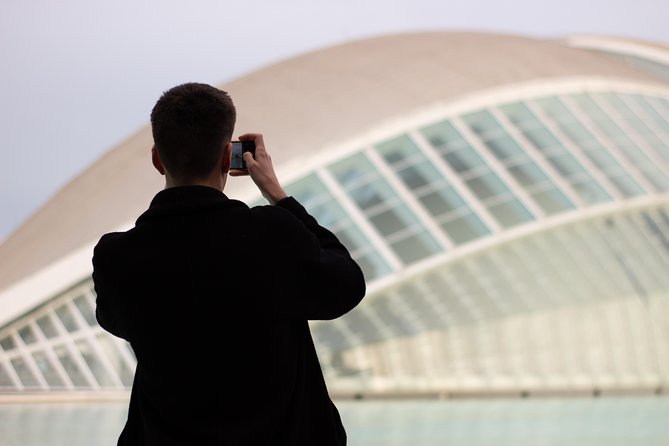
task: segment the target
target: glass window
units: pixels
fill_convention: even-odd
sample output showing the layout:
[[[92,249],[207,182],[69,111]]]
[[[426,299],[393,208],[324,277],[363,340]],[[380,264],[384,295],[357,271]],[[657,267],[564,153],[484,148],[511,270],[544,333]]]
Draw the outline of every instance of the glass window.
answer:
[[[428,126],[420,130],[423,135],[435,148],[448,151],[457,149],[468,145],[458,131],[453,126],[450,122],[445,121],[440,123]]]
[[[321,202],[318,204],[310,204],[308,210],[308,211],[317,221],[321,226],[331,229],[349,224],[350,220],[341,207],[333,202],[331,198],[327,195],[328,200]]]
[[[487,111],[479,111],[473,113],[467,114],[462,117],[463,120],[475,134],[485,140],[502,136],[503,132],[501,126],[491,114]]]
[[[669,184],[669,178],[658,168],[656,164],[627,134],[636,133],[639,141],[646,139],[648,148],[654,149],[654,144],[662,144],[644,122],[638,118],[634,112],[616,95],[612,93],[603,93],[592,95],[604,103],[608,103],[618,116],[628,126],[624,131],[606,115],[595,122],[604,134],[606,134],[630,163],[635,165],[651,183],[657,191],[666,191]],[[660,150],[660,156],[665,155]]]
[[[393,140],[389,143],[377,147],[377,151],[388,161],[389,154],[393,154],[393,160],[403,167],[397,173],[408,188],[414,189],[416,197],[429,213],[439,221],[443,220],[448,222],[441,224],[442,229],[456,244],[465,242],[490,233],[478,217],[474,215],[465,202],[436,169],[418,149],[415,145],[403,138]]]
[[[491,173],[465,181],[475,195],[482,200],[509,192],[509,190],[497,176],[498,175]]]
[[[422,158],[423,157],[422,153],[415,143],[410,139],[408,135],[402,135],[374,146],[376,150],[390,166],[395,166],[407,160],[411,161],[413,157],[417,155]]]
[[[409,264],[424,258],[439,251],[439,246],[425,231],[400,240],[391,244],[392,248],[396,252],[398,256],[405,264]]]
[[[554,188],[550,188],[550,189],[539,192],[532,193],[532,197],[547,215],[550,215],[568,210],[574,208],[574,206],[568,198],[560,191]]]
[[[580,197],[588,204],[602,203],[603,202],[611,201],[611,197],[598,183],[591,179],[585,181],[573,183],[573,187]]]
[[[618,161],[609,154],[607,149],[601,145],[587,129],[575,119],[562,103],[555,98],[543,98],[536,101],[551,118],[555,120],[568,137],[574,141],[584,152],[584,153],[594,164],[605,172],[607,176],[622,194],[628,197],[645,193],[640,185],[625,171]]]
[[[9,351],[17,347],[14,340],[11,335],[0,340],[0,344],[5,351]]]
[[[67,347],[61,345],[54,348],[54,350],[59,360],[73,383],[77,387],[90,387],[90,384],[81,370],[66,348]]]
[[[598,167],[603,170],[608,171],[611,167],[618,168],[620,164],[614,159],[612,155],[605,150],[593,150],[591,151],[587,151],[586,154],[591,161]]]
[[[574,117],[559,99],[555,97],[547,97],[536,100],[536,104],[549,116],[555,120],[559,122],[564,122],[575,121]]]
[[[49,313],[36,320],[37,324],[40,329],[44,335],[48,338],[53,338],[58,336],[58,332],[49,315]]]
[[[335,200],[332,195],[316,175],[312,174],[290,184],[285,188],[287,193],[297,199],[321,225],[330,229],[351,253],[352,257],[356,260],[361,267],[368,281],[389,273],[390,268],[380,255],[374,251],[369,240],[355,224],[350,217]]]
[[[461,149],[455,150],[444,154],[443,157],[453,170],[459,173],[467,172],[485,164],[482,158],[470,147],[466,147]]]
[[[579,107],[583,111],[590,117],[597,119],[608,119],[607,115],[603,111],[599,105],[588,95],[582,93],[578,94],[575,94],[567,96],[572,99]]]
[[[502,161],[515,157],[522,156],[526,157],[525,153],[515,141],[509,136],[504,136],[485,141],[485,144],[496,158]]]
[[[65,304],[56,309],[56,313],[60,319],[63,324],[69,332],[75,332],[80,329],[77,323],[75,319],[70,310],[67,306],[67,304]]]
[[[629,197],[639,196],[644,194],[644,191],[639,184],[628,175],[618,175],[620,176],[611,177],[610,179],[613,184],[621,191],[624,196]]]
[[[627,146],[634,146],[633,142],[627,135],[617,124],[607,117],[606,119],[603,118],[595,121],[595,123],[601,132],[618,145],[622,147]]]
[[[95,313],[93,308],[88,300],[83,294],[74,299],[74,303],[77,308],[90,326],[96,326],[97,324]]]
[[[621,99],[620,95],[609,92],[604,93],[600,93],[592,95],[601,101],[608,103],[612,107],[622,116],[629,119],[633,119],[637,118],[636,114],[632,111],[626,103]]]
[[[573,175],[585,172],[585,170],[582,166],[570,153],[564,152],[564,153],[547,158],[547,160],[557,171],[561,176],[565,177],[569,177]]]
[[[378,253],[372,252],[365,255],[360,254],[353,257],[361,268],[367,281],[370,281],[383,276],[391,272],[390,268]]]
[[[414,261],[418,259],[418,254],[423,256],[440,251],[438,243],[430,236],[417,218],[400,199],[398,195],[384,179],[380,177],[373,165],[363,154],[358,154],[330,166],[330,170],[337,179],[345,188],[348,184],[348,195],[365,214],[373,226],[388,240],[392,240],[391,245],[399,257],[405,261]],[[414,240],[416,245],[412,249],[408,249],[409,239]],[[363,181],[357,180],[362,176],[368,177]],[[398,235],[404,240],[397,240]],[[352,174],[353,171],[362,173]]]
[[[521,128],[530,128],[537,123],[537,119],[529,108],[523,103],[518,102],[505,105],[499,108],[513,124]]]
[[[336,178],[341,185],[347,190],[353,188],[357,187],[378,177],[376,170],[369,160],[362,153],[358,153],[334,164],[330,166],[330,171]]]
[[[637,105],[638,104],[645,113],[652,118],[656,125],[663,129],[665,135],[669,134],[669,123],[651,104],[652,98],[636,95],[628,95],[627,97],[634,101]]]
[[[509,172],[522,186],[531,186],[536,184],[550,181],[546,174],[537,166],[531,162],[520,165],[507,168]]]
[[[593,143],[595,140],[594,136],[581,124],[575,120],[567,123],[563,123],[560,127],[573,142],[577,145],[581,145],[585,143]]]
[[[563,147],[558,140],[551,132],[544,128],[535,128],[533,129],[523,131],[524,136],[528,139],[531,144],[540,151],[546,153],[550,153],[552,149]]]
[[[294,197],[298,201],[306,207],[312,206],[317,203],[321,203],[327,201],[328,197],[328,190],[317,177],[316,175],[312,174],[298,180],[287,185],[285,188],[286,193]]]
[[[25,360],[21,357],[16,357],[11,359],[11,363],[14,369],[22,383],[26,387],[40,387],[39,382],[33,373],[28,366]]]
[[[85,340],[76,341],[76,345],[86,363],[98,382],[103,387],[107,387],[114,386],[114,381],[105,368],[90,344]]]
[[[471,213],[470,214],[442,223],[442,227],[455,244],[461,244],[481,237],[490,234],[489,230],[475,214]]]
[[[596,183],[579,161],[570,153],[566,149],[556,136],[543,125],[527,106],[521,103],[517,103],[499,108],[522,132],[531,144],[536,147],[550,165],[568,182],[583,201],[588,204],[607,201],[612,199],[600,185]],[[574,139],[588,139],[588,131],[576,124],[572,124],[575,120],[564,106],[555,98],[545,98],[538,101],[545,112],[557,122],[565,126],[571,125],[576,126],[573,132],[578,133]],[[509,172],[523,185],[529,187],[533,184],[542,184],[541,176],[545,176],[538,166],[529,167],[527,164],[521,167],[509,167]],[[599,168],[610,168],[617,167],[618,163],[595,141],[591,141],[582,148],[591,148],[587,154]],[[551,201],[544,201],[543,209],[550,213],[546,207]],[[567,199],[564,197],[558,201],[564,204]]]
[[[648,182],[650,182],[657,191],[664,191],[668,190],[669,186],[669,178],[660,171],[655,165],[651,164],[647,164],[645,165],[639,166],[639,168]]]
[[[12,389],[16,387],[8,372],[7,368],[0,361],[0,388],[12,388]]]
[[[415,190],[428,185],[440,179],[440,177],[431,175],[437,171],[425,160],[421,165],[411,165],[400,170],[397,173],[409,190]]]
[[[389,209],[370,217],[369,219],[382,235],[388,236],[407,229],[413,225],[417,224],[415,217],[409,213],[409,211],[403,206],[400,207]]]
[[[397,197],[386,182],[382,179],[378,179],[373,182],[364,184],[354,189],[349,191],[349,195],[363,211],[371,209],[382,204],[391,204],[397,201]]]
[[[31,344],[37,341],[37,338],[30,325],[27,325],[18,330],[19,335],[25,344]]]
[[[134,373],[126,363],[121,354],[117,346],[110,336],[104,333],[100,333],[96,338],[104,353],[125,386],[130,387],[133,381]]]
[[[64,387],[64,383],[56,371],[53,365],[49,359],[46,353],[42,351],[37,352],[33,353],[33,358],[40,372],[50,387]]]
[[[447,188],[428,193],[419,197],[420,202],[424,205],[433,216],[437,217],[464,207],[467,207],[464,200],[451,188]]]
[[[488,208],[491,213],[503,227],[510,227],[532,220],[533,218],[529,211],[516,199],[512,199],[512,200],[494,205]]]

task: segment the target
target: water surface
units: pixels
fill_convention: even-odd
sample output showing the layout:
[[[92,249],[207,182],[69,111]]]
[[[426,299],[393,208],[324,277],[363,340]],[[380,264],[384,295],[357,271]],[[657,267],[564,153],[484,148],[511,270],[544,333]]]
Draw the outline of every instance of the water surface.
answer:
[[[358,401],[337,401],[348,434],[350,446],[564,446],[669,446],[669,397],[635,397],[613,398],[590,398],[460,400]],[[0,446],[93,446],[114,445],[127,415],[126,404],[112,403],[78,404],[16,404],[0,405]]]

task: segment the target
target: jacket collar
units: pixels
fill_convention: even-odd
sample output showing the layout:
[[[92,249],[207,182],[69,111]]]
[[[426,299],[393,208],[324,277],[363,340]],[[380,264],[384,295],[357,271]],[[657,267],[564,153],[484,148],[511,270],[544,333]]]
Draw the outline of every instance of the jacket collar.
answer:
[[[148,220],[158,217],[170,215],[195,212],[213,207],[233,207],[246,206],[244,203],[236,200],[231,200],[221,191],[207,186],[193,185],[167,188],[155,195],[147,211],[140,215],[136,222],[137,225],[144,223]]]

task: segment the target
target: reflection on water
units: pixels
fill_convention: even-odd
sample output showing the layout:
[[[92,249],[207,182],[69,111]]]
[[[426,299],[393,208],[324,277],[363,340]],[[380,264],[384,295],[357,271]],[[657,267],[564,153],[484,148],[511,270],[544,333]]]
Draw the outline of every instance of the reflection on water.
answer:
[[[348,432],[351,446],[512,446],[538,445],[545,446],[669,446],[669,397],[630,397],[626,398],[581,398],[477,400],[366,402],[361,405],[352,402],[338,403]]]
[[[669,446],[669,397],[629,397],[624,398],[572,399],[528,399],[417,401],[342,401],[336,402],[348,431],[350,446],[484,446],[565,445],[588,446]],[[115,444],[127,413],[126,404],[14,404],[0,406],[0,446],[99,446]]]

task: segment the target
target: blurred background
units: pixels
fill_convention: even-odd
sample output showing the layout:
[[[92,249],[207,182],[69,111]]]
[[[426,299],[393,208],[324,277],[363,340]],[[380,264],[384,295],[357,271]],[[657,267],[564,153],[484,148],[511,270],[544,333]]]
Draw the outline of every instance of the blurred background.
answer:
[[[131,227],[163,182],[150,164],[149,112],[162,91],[185,81],[208,82],[229,91],[239,110],[238,132],[261,131],[286,189],[344,241],[365,272],[369,293],[361,305],[338,321],[312,321],[312,332],[330,392],[338,401],[352,445],[532,444],[661,445],[669,444],[669,186],[669,29],[663,21],[669,8],[664,2],[494,2],[380,1],[324,3],[292,0],[277,2],[160,1],[103,3],[38,1],[0,4],[0,208],[0,444],[104,444],[113,443],[123,424],[136,359],[128,345],[104,332],[95,322],[90,260],[93,246],[102,233]],[[231,179],[225,193],[253,205],[264,203],[249,179]],[[175,345],[175,361],[189,358]]]

